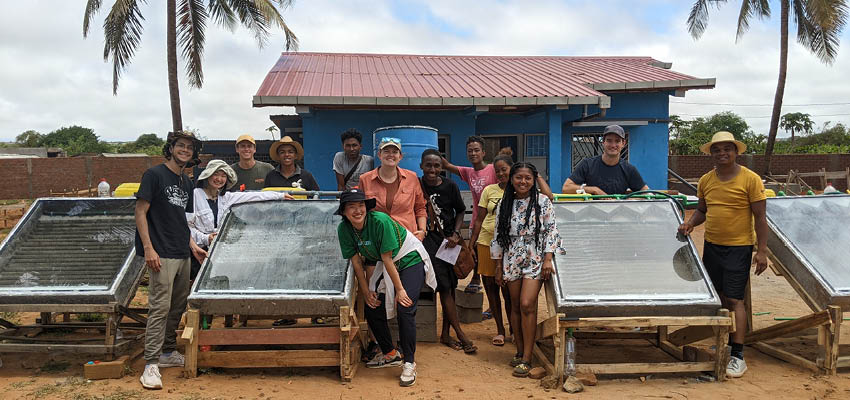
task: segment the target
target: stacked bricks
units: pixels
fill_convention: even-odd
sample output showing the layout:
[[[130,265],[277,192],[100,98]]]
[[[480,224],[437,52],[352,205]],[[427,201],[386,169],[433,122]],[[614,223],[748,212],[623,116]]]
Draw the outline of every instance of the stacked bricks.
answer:
[[[482,321],[483,303],[483,291],[479,291],[476,293],[468,293],[463,290],[465,289],[457,288],[455,290],[455,298],[459,322],[464,323],[476,323]]]
[[[417,342],[437,342],[438,337],[436,319],[436,294],[431,289],[426,286],[421,291],[417,306],[416,315],[416,336]],[[395,318],[388,321],[394,342],[398,344],[398,324]]]

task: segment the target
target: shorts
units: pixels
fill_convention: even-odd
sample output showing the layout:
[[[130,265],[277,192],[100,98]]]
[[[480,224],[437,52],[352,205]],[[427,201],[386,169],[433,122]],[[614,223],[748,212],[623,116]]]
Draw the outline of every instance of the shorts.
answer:
[[[704,244],[703,261],[713,285],[718,293],[728,298],[740,300],[744,300],[746,288],[749,278],[752,261],[753,245],[737,246],[728,246],[718,245],[705,241]]]
[[[495,277],[497,272],[497,265],[495,260],[491,259],[490,254],[490,246],[487,246],[476,243],[476,247],[478,259],[478,273],[482,276]]]
[[[442,260],[435,257],[431,257],[432,263],[433,265],[437,283],[436,291],[442,293],[453,291],[457,287],[458,279],[454,271],[454,266]]]

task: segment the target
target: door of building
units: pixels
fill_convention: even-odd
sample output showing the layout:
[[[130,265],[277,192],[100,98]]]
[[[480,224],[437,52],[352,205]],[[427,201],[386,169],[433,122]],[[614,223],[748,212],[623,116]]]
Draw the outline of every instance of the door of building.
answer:
[[[484,149],[486,153],[484,160],[490,164],[499,153],[509,154],[515,162],[528,162],[534,164],[538,171],[544,178],[548,178],[547,159],[548,154],[545,134],[513,134],[511,135],[488,135],[482,136],[485,142]]]

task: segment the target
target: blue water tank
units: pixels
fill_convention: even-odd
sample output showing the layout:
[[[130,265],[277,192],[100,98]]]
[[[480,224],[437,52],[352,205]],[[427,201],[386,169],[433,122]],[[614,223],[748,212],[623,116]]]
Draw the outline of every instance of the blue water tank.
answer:
[[[393,137],[401,140],[403,157],[399,165],[402,168],[414,171],[418,176],[422,176],[422,172],[420,166],[422,153],[427,149],[438,149],[438,133],[437,129],[426,126],[390,126],[378,128],[373,132],[373,141],[374,145],[373,152],[375,159],[376,167],[381,164],[378,155],[378,146],[383,138],[388,137]]]

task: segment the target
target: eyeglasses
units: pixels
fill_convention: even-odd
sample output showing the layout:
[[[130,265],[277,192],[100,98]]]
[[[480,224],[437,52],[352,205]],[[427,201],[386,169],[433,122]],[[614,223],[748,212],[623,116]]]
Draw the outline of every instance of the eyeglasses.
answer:
[[[174,144],[175,149],[176,148],[182,149],[193,150],[194,148],[195,147],[191,144],[188,144],[180,142],[178,142]]]

